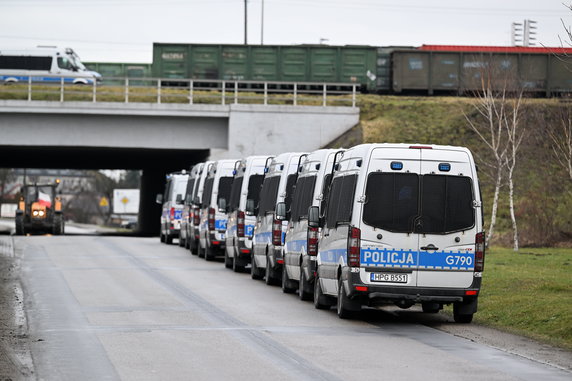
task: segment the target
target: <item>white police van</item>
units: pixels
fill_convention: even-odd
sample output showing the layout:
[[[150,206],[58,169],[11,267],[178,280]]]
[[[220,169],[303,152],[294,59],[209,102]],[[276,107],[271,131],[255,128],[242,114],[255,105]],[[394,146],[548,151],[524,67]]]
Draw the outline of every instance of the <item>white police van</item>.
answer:
[[[186,189],[182,215],[180,236],[179,239],[179,246],[183,246],[189,250],[194,237],[191,232],[191,228],[193,221],[193,213],[194,209],[193,198],[194,191],[198,186],[201,171],[205,163],[199,163],[191,167]]]
[[[255,206],[259,201],[260,192],[264,177],[264,170],[269,157],[267,156],[251,156],[236,162],[234,173],[234,179],[231,190],[230,199],[228,204],[229,208],[226,236],[225,267],[231,268],[236,272],[242,272],[246,266],[251,263],[252,244],[252,240],[256,218],[255,213]]]
[[[476,168],[472,155],[467,148],[450,146],[394,144],[364,144],[345,151],[336,166],[328,197],[325,218],[320,220],[317,208],[311,208],[309,215],[309,226],[323,225],[319,242],[317,280],[314,293],[315,303],[318,308],[328,308],[333,296],[337,299],[337,313],[342,318],[349,317],[363,305],[376,306],[392,302],[403,309],[420,302],[425,312],[438,312],[444,304],[453,304],[455,322],[469,323],[476,311],[484,262],[484,241],[482,205]]]
[[[227,212],[226,203],[229,198],[233,179],[233,171],[236,160],[220,160],[210,164],[203,169],[207,171],[202,195],[200,216],[199,233],[199,257],[203,257],[207,260],[212,260],[219,256],[223,256],[225,247],[226,240],[225,236],[227,221]]]
[[[267,168],[260,196],[260,201],[254,230],[253,245],[253,253],[251,265],[251,275],[253,279],[261,279],[265,276],[266,284],[280,284],[281,278],[281,271],[283,262],[282,249],[287,223],[288,211],[291,201],[293,187],[297,179],[298,169],[301,159],[307,154],[299,153],[284,153],[273,158]],[[278,214],[277,205],[282,204],[283,211]]]
[[[334,149],[322,149],[310,153],[302,162],[292,199],[291,214],[287,227],[284,248],[284,268],[282,274],[282,290],[286,293],[294,292],[297,288],[301,300],[310,300],[313,295],[313,284],[316,267],[318,228],[308,231],[308,210],[310,206],[319,206],[324,204],[332,174],[333,165],[336,153],[341,154],[344,150]],[[312,241],[309,252],[308,248],[308,240]]]
[[[7,83],[28,82],[59,83],[62,81],[67,84],[90,84],[101,81],[101,75],[96,72],[88,70],[82,63],[77,54],[70,48],[63,49],[52,46],[40,46],[34,49],[16,50],[0,49],[0,81]]]
[[[207,168],[215,161],[208,161],[203,163],[199,164],[201,166],[199,170],[198,177],[196,181],[196,185],[193,190],[192,199],[192,206],[191,213],[189,217],[188,233],[189,241],[189,248],[192,254],[197,255],[199,254],[200,230],[199,232],[201,216],[201,204],[207,173]]]
[[[188,173],[184,170],[180,172],[171,173],[166,176],[166,183],[164,193],[157,195],[156,202],[162,205],[160,241],[168,244],[172,244],[173,238],[179,238],[185,192],[188,179]]]

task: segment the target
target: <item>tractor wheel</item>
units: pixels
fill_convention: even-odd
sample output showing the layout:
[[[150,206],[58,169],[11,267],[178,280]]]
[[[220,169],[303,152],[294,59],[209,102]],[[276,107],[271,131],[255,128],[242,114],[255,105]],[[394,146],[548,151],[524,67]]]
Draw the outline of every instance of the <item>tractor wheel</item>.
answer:
[[[24,229],[24,219],[23,215],[18,215],[20,216],[16,216],[15,221],[15,235],[23,235],[25,234]]]
[[[63,216],[60,214],[55,214],[53,218],[53,222],[52,231],[53,235],[62,235],[63,233],[64,225]]]

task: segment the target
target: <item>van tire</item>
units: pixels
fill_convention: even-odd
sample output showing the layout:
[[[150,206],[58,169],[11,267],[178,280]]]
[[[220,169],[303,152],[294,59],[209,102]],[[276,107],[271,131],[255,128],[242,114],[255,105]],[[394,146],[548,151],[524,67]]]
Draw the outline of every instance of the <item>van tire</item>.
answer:
[[[228,248],[226,248],[224,252],[224,263],[226,268],[228,269],[232,269],[233,267],[234,260],[229,257],[228,254]]]
[[[185,245],[186,240],[181,237],[181,236],[180,234],[178,241],[178,246],[180,247],[184,247]]]
[[[235,252],[235,256],[232,262],[232,267],[233,271],[237,273],[241,273],[245,271],[245,267],[241,262],[238,257],[238,254],[236,250]]]
[[[199,258],[204,258],[205,256],[205,249],[203,249],[199,241],[197,244],[197,253]]]
[[[214,248],[208,244],[208,241],[206,246],[204,257],[206,261],[212,261],[214,260],[216,255],[215,256]]]
[[[169,245],[173,243],[173,237],[168,234],[166,234],[165,237],[165,243]]]
[[[282,275],[282,282],[281,286],[282,288],[282,292],[285,293],[290,294],[295,292],[296,290],[296,286],[295,281],[291,280],[288,275],[286,268],[283,268]]]
[[[357,303],[350,300],[346,293],[345,288],[340,277],[338,284],[338,296],[336,305],[338,317],[342,319],[352,319],[361,309],[361,305]]]
[[[165,242],[165,237],[163,233],[161,231],[160,236],[160,242],[163,243]]]
[[[191,245],[190,242],[189,236],[187,233],[187,238],[185,240],[184,248],[190,250]]]
[[[307,301],[312,300],[313,294],[314,293],[308,292],[309,285],[310,287],[309,283],[306,278],[305,273],[301,267],[300,276],[300,278],[298,290],[298,295],[301,301]]]
[[[472,322],[473,317],[473,313],[467,313],[463,311],[461,311],[462,305],[462,303],[454,303],[453,306],[453,314],[454,320],[456,323],[467,324]]]
[[[190,250],[192,255],[198,255],[199,252],[200,242],[198,239],[195,239],[190,245]]]
[[[334,303],[332,302],[332,298],[324,294],[321,287],[318,276],[317,275],[314,281],[314,286],[313,301],[315,309],[325,310],[329,310]]]
[[[263,277],[264,276],[262,272],[258,267],[256,264],[256,261],[253,253],[251,261],[251,278],[257,280],[261,280]]]
[[[266,261],[265,276],[265,283],[268,285],[280,285],[280,281],[276,278],[275,273],[271,268],[270,262],[267,257]]]

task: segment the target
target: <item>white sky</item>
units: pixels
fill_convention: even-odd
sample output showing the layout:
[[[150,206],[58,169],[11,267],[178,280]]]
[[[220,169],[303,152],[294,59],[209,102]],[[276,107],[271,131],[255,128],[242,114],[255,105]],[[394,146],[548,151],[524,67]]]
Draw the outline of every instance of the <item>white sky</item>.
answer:
[[[382,46],[397,45],[418,46],[424,44],[478,45],[510,45],[510,23],[530,19],[538,21],[538,42],[546,46],[561,46],[559,36],[565,37],[562,19],[566,25],[572,24],[572,12],[562,3],[571,4],[571,0],[338,0],[264,0],[264,44],[287,44],[318,43],[323,37],[332,45],[365,45]],[[53,45],[74,48],[83,61],[112,62],[152,62],[152,42],[208,43],[241,44],[244,40],[244,0],[0,0],[0,48],[32,47],[38,45]],[[261,0],[248,0],[248,42],[259,44],[261,35]]]

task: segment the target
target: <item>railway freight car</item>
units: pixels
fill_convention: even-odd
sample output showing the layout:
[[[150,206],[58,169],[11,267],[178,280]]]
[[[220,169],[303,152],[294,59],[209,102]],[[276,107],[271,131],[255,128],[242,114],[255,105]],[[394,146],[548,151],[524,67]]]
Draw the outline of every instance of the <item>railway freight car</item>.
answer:
[[[107,85],[124,84],[124,78],[146,78],[151,77],[151,64],[141,63],[114,63],[92,62],[85,62],[84,65],[88,68],[101,74],[103,79],[103,84]]]
[[[376,82],[377,48],[368,46],[291,45],[226,45],[153,43],[153,76],[160,78],[184,79],[239,80],[268,81],[334,83],[355,83],[360,85],[362,91],[376,91]]]
[[[416,49],[391,49],[391,93],[419,92],[428,94],[441,93],[464,94],[482,90],[482,78],[492,78],[497,87],[503,86],[521,88],[527,92],[545,96],[560,95],[572,92],[572,49],[568,48],[469,46],[454,46],[425,45]]]

